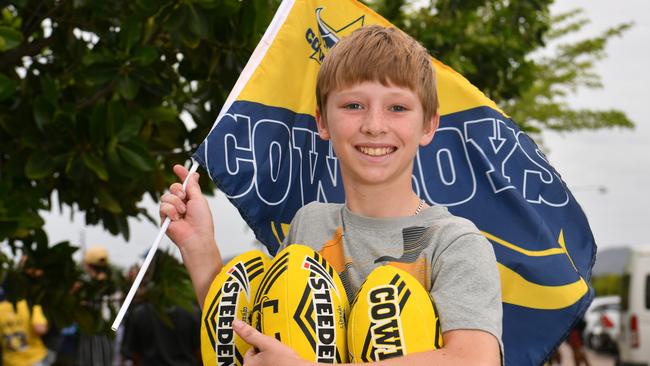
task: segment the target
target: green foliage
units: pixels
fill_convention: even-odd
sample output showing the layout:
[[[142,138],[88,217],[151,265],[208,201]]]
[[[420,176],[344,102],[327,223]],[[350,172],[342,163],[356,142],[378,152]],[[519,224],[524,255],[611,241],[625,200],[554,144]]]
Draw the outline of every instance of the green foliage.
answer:
[[[618,274],[605,274],[607,275],[596,276],[591,278],[591,284],[595,291],[596,296],[617,295],[621,296],[622,282],[622,275]]]
[[[178,306],[192,313],[196,304],[196,299],[190,278],[184,266],[173,256],[170,253],[159,250],[155,256],[142,286],[141,286],[137,301],[146,301],[153,304],[157,312],[163,321],[171,324],[167,310],[174,306]]]
[[[19,248],[22,253],[21,260],[17,263],[10,262],[7,257],[3,257],[3,270],[4,287],[8,300],[15,302],[21,299],[27,299],[30,303],[42,305],[48,319],[57,324],[70,324],[80,314],[85,313],[78,295],[71,290],[81,275],[81,271],[73,260],[72,255],[77,249],[67,242],[63,242],[50,246],[43,230],[36,230],[36,235],[21,242]]]
[[[0,34],[0,242],[7,243],[17,256],[28,254],[30,265],[43,271],[43,276],[31,277],[17,264],[2,258],[10,298],[27,297],[30,301],[43,304],[48,316],[61,325],[74,320],[88,331],[104,327],[95,323],[99,316],[80,304],[95,295],[90,283],[77,292],[71,292],[72,286],[81,279],[79,269],[73,266],[71,256],[75,246],[62,242],[49,248],[39,210],[51,209],[51,197],[56,192],[59,204],[84,213],[87,225],[100,224],[111,233],[129,237],[128,217],[145,217],[146,211],[138,206],[145,193],[156,199],[174,179],[170,167],[176,163],[184,163],[208,132],[221,106],[273,15],[277,0],[215,0],[57,1],[16,0],[0,4]],[[190,132],[180,117],[182,111],[188,112],[196,125]],[[171,289],[179,284],[164,281],[163,295],[180,296]],[[201,177],[204,188],[212,186],[206,177]]]
[[[4,254],[0,253],[0,279],[4,279],[3,286],[9,301],[16,302],[22,299],[27,299],[29,303],[42,305],[46,316],[51,324],[62,327],[76,323],[84,334],[113,334],[110,330],[110,326],[123,300],[123,296],[130,289],[131,281],[124,277],[121,268],[110,266],[100,269],[107,276],[101,277],[91,275],[73,261],[72,256],[77,249],[66,242],[50,245],[44,232],[38,231],[33,240],[23,240],[18,248],[23,255],[18,263],[14,263]],[[154,258],[143,284],[140,288],[138,299],[150,301],[160,313],[164,321],[166,316],[165,310],[173,306],[179,306],[191,311],[195,303],[195,297],[189,276],[181,263],[169,253],[159,251]]]
[[[565,131],[584,129],[597,129],[611,127],[631,128],[635,126],[621,110],[592,110],[571,108],[566,101],[566,97],[580,88],[598,89],[602,87],[600,76],[594,70],[596,62],[604,58],[606,44],[614,37],[620,37],[633,24],[625,23],[607,29],[596,37],[567,43],[562,42],[562,37],[581,30],[588,22],[580,9],[558,15],[552,19],[553,29],[545,36],[549,40],[557,44],[550,56],[539,56],[535,62],[535,80],[518,98],[504,102],[504,106],[511,114],[514,120],[527,130],[537,132],[546,129]]]
[[[530,53],[543,46],[544,36],[550,28],[549,19],[549,7],[553,0],[530,1],[480,0],[465,1],[453,0],[430,1],[428,6],[407,14],[403,29],[420,41],[437,58],[464,76],[492,99],[498,102],[516,98],[529,87],[534,78],[534,62],[526,58]]]
[[[94,2],[24,1],[3,6],[0,27],[0,164],[2,182],[0,188],[0,238],[26,239],[43,224],[36,213],[41,209],[50,209],[50,194],[57,192],[60,203],[84,212],[87,225],[101,224],[111,233],[129,237],[127,218],[141,215],[143,210],[137,206],[145,193],[157,198],[174,178],[168,167],[186,160],[209,130],[221,105],[272,16],[273,0],[177,1],[154,0]],[[180,118],[182,111],[188,111],[197,126],[190,132]]]

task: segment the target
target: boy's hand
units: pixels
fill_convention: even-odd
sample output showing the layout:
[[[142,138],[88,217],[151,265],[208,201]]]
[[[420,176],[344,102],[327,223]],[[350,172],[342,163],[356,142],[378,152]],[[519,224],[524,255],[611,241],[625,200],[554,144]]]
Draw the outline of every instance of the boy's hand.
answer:
[[[206,199],[202,194],[198,181],[198,174],[193,174],[189,179],[185,192],[180,183],[175,183],[170,186],[170,192],[162,195],[159,212],[162,221],[168,216],[171,221],[166,233],[179,249],[183,258],[183,262],[190,275],[196,294],[198,303],[202,306],[211,282],[221,269],[223,264],[214,236],[214,227],[211,212]],[[173,169],[180,180],[184,181],[189,172],[183,166],[175,165]]]
[[[198,181],[199,176],[196,172],[190,178],[188,182],[186,191],[183,191],[182,183],[175,183],[170,186],[169,192],[164,194],[161,198],[160,210],[159,210],[161,221],[168,217],[172,220],[166,233],[174,243],[178,246],[181,251],[190,251],[194,249],[199,248],[201,244],[210,243],[214,240],[214,228],[211,213],[206,199],[202,194]],[[184,181],[188,173],[187,169],[180,165],[176,165],[172,168],[181,181]]]
[[[297,366],[306,366],[311,363],[302,359],[289,347],[283,344],[274,338],[263,334],[241,320],[235,319],[233,322],[233,329],[241,338],[252,346],[245,354],[243,364],[247,366],[284,366],[288,365]]]

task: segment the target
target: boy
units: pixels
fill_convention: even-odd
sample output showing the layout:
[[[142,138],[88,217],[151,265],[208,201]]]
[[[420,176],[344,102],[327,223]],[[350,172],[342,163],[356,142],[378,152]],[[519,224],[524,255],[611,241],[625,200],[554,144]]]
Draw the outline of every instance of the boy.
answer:
[[[413,39],[395,29],[370,26],[358,30],[335,46],[324,60],[318,76],[316,120],[320,137],[331,141],[340,164],[346,200],[345,204],[312,203],[300,209],[292,222],[290,231],[283,244],[303,243],[322,253],[339,273],[351,298],[371,270],[380,265],[389,264],[406,270],[415,276],[431,294],[438,308],[442,324],[444,346],[440,350],[412,354],[379,362],[384,365],[499,365],[501,356],[501,319],[500,284],[492,247],[471,222],[449,214],[444,207],[429,206],[413,192],[411,178],[414,158],[419,146],[425,146],[432,140],[439,121],[434,73],[427,51]],[[205,199],[201,196],[196,177],[191,178],[185,195],[179,183],[170,186],[170,192],[161,198],[161,217],[169,216],[173,220],[167,233],[179,246],[201,304],[212,280],[222,265],[214,239],[210,215]],[[245,365],[299,365],[309,363],[298,358],[292,350],[271,337],[266,336],[237,320],[233,326],[239,335],[254,347],[245,356]],[[188,174],[184,168],[177,166],[173,169],[182,180]]]

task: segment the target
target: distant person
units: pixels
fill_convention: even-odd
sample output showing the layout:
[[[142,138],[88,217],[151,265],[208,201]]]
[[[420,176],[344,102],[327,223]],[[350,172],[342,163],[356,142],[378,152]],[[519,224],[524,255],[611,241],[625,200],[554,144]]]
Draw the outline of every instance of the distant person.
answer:
[[[113,366],[114,352],[113,342],[108,335],[108,325],[107,321],[110,314],[108,303],[116,291],[110,280],[112,274],[109,264],[108,252],[105,247],[97,245],[89,248],[84,255],[83,264],[84,274],[78,290],[84,293],[89,298],[85,300],[85,305],[93,311],[97,316],[95,329],[89,333],[85,330],[81,329],[78,352],[78,364],[83,366],[87,365],[100,366]]]
[[[57,347],[56,360],[53,366],[78,366],[77,360],[78,356],[79,330],[77,325],[74,324],[61,329],[61,339],[58,349]]]
[[[108,271],[109,259],[107,248],[97,245],[87,249],[84,255],[83,264],[83,269],[92,279],[102,281],[108,279],[109,275]]]
[[[574,327],[571,331],[567,340],[573,354],[574,362],[574,366],[591,366],[591,365],[587,358],[585,353],[582,338],[583,340],[583,333],[586,326],[586,323],[584,319],[580,319],[580,320]]]
[[[125,320],[121,351],[122,358],[131,362],[133,366],[165,365],[194,366],[202,366],[200,344],[200,310],[197,304],[193,304],[193,309],[189,311],[175,305],[170,306],[162,310],[154,306],[149,298],[149,291],[157,286],[151,275],[163,260],[170,256],[160,250],[155,256],[149,271],[135,295],[134,304]],[[133,282],[139,270],[139,265],[133,265],[127,274],[128,279]],[[181,265],[174,259],[175,265]]]
[[[550,366],[561,366],[562,364],[562,359],[561,354],[559,350],[559,345],[558,347],[551,355],[548,361],[545,365]]]
[[[1,365],[8,366],[49,366],[51,362],[47,349],[43,343],[41,338],[47,331],[48,323],[43,314],[41,307],[37,305],[30,309],[26,301],[22,300],[17,303],[15,309],[13,304],[4,299],[4,292],[0,289],[0,336],[2,340],[2,361]]]
[[[132,360],[134,366],[198,366],[202,365],[200,353],[200,315],[198,306],[194,311],[190,312],[175,305],[164,312],[172,324],[166,324],[150,302],[145,301],[134,306],[126,321],[122,350],[122,357]]]

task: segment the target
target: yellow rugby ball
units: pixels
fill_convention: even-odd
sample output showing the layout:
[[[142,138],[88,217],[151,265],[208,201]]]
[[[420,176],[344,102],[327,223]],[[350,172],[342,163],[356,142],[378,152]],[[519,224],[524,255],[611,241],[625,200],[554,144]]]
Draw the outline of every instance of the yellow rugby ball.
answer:
[[[266,273],[255,298],[252,317],[252,325],[265,334],[274,337],[290,347],[306,360],[327,363],[338,363],[347,362],[346,335],[346,318],[349,308],[346,292],[336,271],[327,263],[323,257],[307,246],[292,244],[277,254]]]
[[[201,352],[204,366],[220,365],[243,365],[243,355],[251,347],[233,332],[232,323],[236,317],[250,324],[250,314],[252,310],[253,300],[270,262],[269,257],[257,249],[237,256],[224,266],[213,281],[204,302],[201,319]]]
[[[381,266],[373,270],[362,285],[354,299],[348,323],[348,346],[350,362],[372,362],[419,352],[437,349],[443,345],[438,314],[430,295],[418,281],[407,272],[392,266]]]

